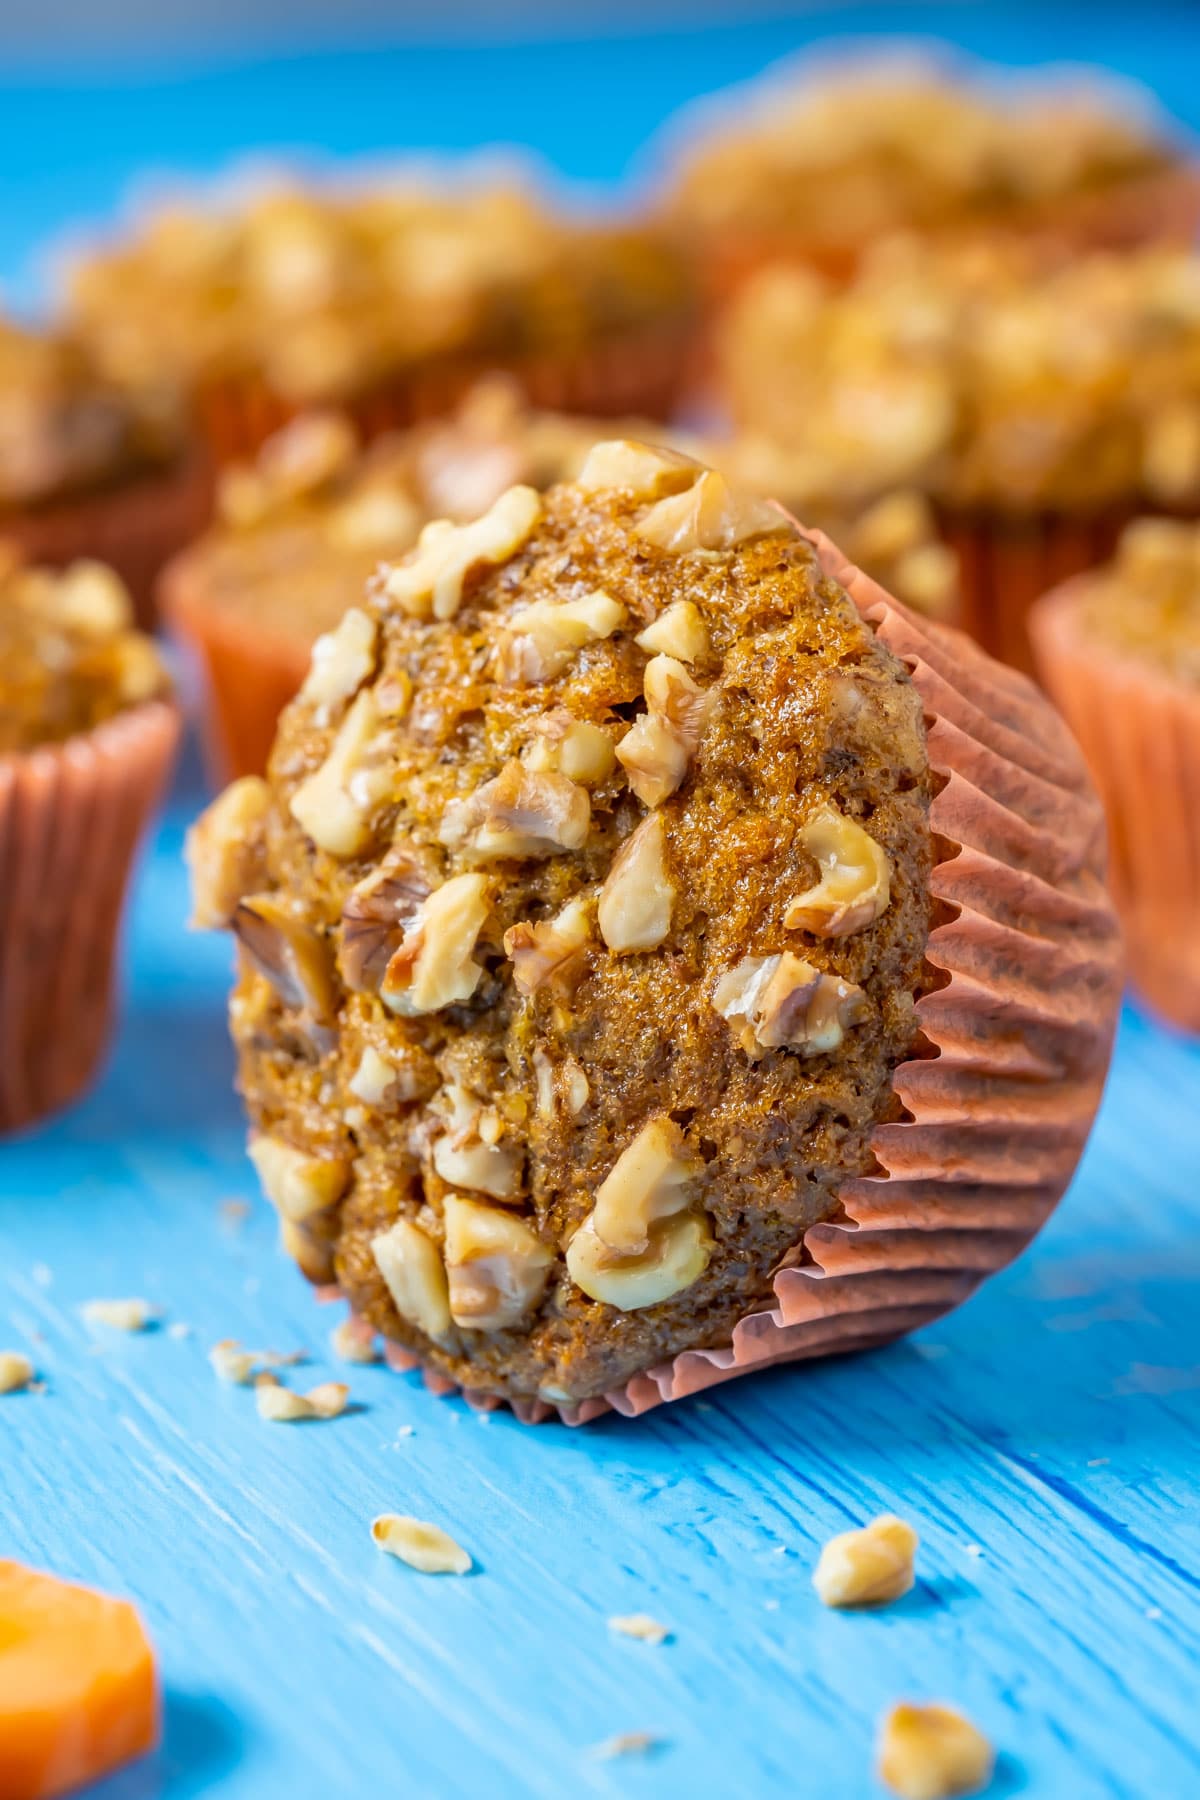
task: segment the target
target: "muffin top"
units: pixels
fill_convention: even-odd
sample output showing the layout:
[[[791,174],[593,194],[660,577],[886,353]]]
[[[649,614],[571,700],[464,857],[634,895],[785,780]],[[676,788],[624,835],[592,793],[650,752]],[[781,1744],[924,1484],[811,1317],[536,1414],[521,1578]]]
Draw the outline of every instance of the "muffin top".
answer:
[[[179,419],[156,385],[123,385],[102,374],[81,344],[65,336],[27,330],[0,317],[0,512],[25,508],[104,485],[123,476],[168,459],[180,447]]]
[[[933,64],[883,62],[765,82],[760,93],[739,106],[736,123],[694,137],[677,176],[671,208],[689,230],[706,234],[750,234],[819,246],[852,245],[897,228],[925,231],[955,225],[999,224],[1077,195],[1091,195],[1173,162],[1179,153],[1145,97],[1063,79],[1034,85],[957,77]]]
[[[1080,622],[1087,634],[1109,648],[1148,664],[1175,680],[1200,689],[1200,526],[1162,518],[1142,518],[1131,523],[1123,532],[1113,563],[1080,579],[1076,589],[1080,597]]]
[[[198,923],[234,926],[242,968],[231,1011],[258,1168],[301,1265],[315,1281],[335,1278],[372,1323],[472,1389],[561,1400],[598,1393],[685,1347],[726,1343],[737,1319],[772,1301],[772,1280],[811,1224],[835,1211],[840,1182],[871,1167],[870,1131],[897,1111],[891,1074],[912,1047],[929,920],[930,780],[921,703],[910,678],[778,510],[676,453],[624,441],[597,444],[572,484],[511,488],[471,525],[436,522],[316,649],[306,686],[283,716],[266,783],[248,777],[219,800],[192,836]]]
[[[598,334],[675,315],[688,298],[682,261],[656,234],[630,227],[568,225],[517,186],[439,188],[398,182],[351,194],[285,187],[224,210],[176,208],[154,216],[134,235],[78,262],[69,281],[68,314],[107,367],[123,373],[163,368],[189,386],[209,378],[251,371],[262,375],[274,391],[297,404],[317,404],[355,395],[391,373],[445,354],[511,355],[588,343]]]
[[[169,681],[152,640],[134,629],[132,603],[120,579],[104,564],[81,560],[60,571],[24,566],[0,539],[0,755],[25,751],[91,730],[123,710],[166,693]]]
[[[938,252],[909,238],[880,245],[850,287],[839,291],[807,271],[775,265],[746,287],[726,321],[721,360],[730,404],[742,427],[790,451],[797,482],[835,505],[911,485],[956,508],[979,506],[1021,513],[1043,507],[1086,510],[1142,495],[1157,503],[1192,505],[1200,496],[1200,255],[1160,247],[1118,256],[1094,255],[1050,270],[1012,247]]]

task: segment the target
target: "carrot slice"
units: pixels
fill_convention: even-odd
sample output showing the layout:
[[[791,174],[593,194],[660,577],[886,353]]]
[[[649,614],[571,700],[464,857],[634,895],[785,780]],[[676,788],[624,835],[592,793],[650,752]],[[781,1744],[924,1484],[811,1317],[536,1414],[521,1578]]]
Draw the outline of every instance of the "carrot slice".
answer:
[[[98,1779],[154,1746],[158,1733],[158,1695],[153,1652],[134,1606],[9,1561],[0,1560],[0,1793],[4,1800],[46,1800]]]

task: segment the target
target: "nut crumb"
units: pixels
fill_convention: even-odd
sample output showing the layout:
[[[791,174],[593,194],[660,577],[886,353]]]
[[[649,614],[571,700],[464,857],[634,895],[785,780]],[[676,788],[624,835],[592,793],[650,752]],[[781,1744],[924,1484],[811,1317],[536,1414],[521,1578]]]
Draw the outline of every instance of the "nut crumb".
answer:
[[[256,1403],[259,1417],[272,1422],[297,1422],[309,1420],[330,1420],[337,1417],[344,1411],[349,1398],[349,1389],[344,1383],[330,1382],[317,1385],[305,1395],[284,1387],[274,1376],[258,1377],[255,1382]]]
[[[375,1332],[366,1323],[355,1318],[346,1318],[334,1327],[330,1334],[330,1345],[334,1355],[343,1361],[358,1364],[370,1364],[380,1361]]]
[[[615,1633],[656,1646],[662,1645],[672,1637],[671,1629],[644,1612],[628,1615],[617,1615],[609,1618],[608,1627]]]
[[[23,1352],[10,1350],[0,1350],[0,1394],[8,1394],[29,1388],[34,1379],[35,1372],[33,1363]]]
[[[642,1731],[632,1731],[617,1734],[592,1747],[588,1754],[597,1759],[606,1760],[629,1754],[645,1754],[660,1746],[663,1740],[653,1733]]]
[[[472,1560],[468,1552],[438,1526],[409,1516],[385,1513],[374,1520],[371,1527],[372,1536],[377,1545],[419,1572],[464,1575],[472,1568]]]
[[[896,1600],[911,1590],[914,1582],[914,1559],[919,1539],[912,1527],[894,1515],[881,1515],[863,1528],[836,1535],[823,1546],[812,1580],[819,1598],[826,1606],[840,1608],[878,1605]]]
[[[157,1321],[159,1314],[146,1300],[138,1298],[123,1299],[95,1299],[84,1303],[80,1310],[86,1322],[129,1332],[141,1332]]]
[[[887,1712],[881,1724],[878,1747],[878,1770],[883,1783],[904,1800],[946,1800],[979,1792],[990,1781],[996,1756],[988,1740],[961,1714],[947,1706],[900,1703]]]

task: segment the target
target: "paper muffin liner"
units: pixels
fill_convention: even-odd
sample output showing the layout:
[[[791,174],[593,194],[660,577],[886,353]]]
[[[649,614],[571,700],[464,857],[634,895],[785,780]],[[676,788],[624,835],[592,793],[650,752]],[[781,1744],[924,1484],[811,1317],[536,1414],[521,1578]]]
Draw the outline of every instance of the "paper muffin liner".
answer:
[[[160,587],[160,605],[165,623],[198,667],[202,678],[200,732],[207,769],[213,786],[218,788],[237,776],[265,773],[279,714],[303,682],[308,670],[312,646],[307,638],[270,631],[254,620],[212,603],[205,594],[202,560],[183,554],[164,571]]]
[[[159,574],[168,560],[196,535],[207,519],[212,485],[200,458],[194,456],[162,470],[143,474],[109,490],[71,497],[21,512],[0,513],[0,539],[18,544],[28,562],[60,567],[81,558],[97,559],[114,567],[129,589],[141,628],[152,629],[157,620],[156,590]]]
[[[876,1127],[870,1142],[879,1172],[843,1183],[837,1215],[810,1228],[774,1278],[775,1306],[741,1318],[726,1346],[687,1351],[598,1397],[562,1405],[462,1390],[468,1403],[491,1411],[505,1404],[524,1422],[586,1423],[611,1410],[630,1417],[759,1368],[881,1345],[943,1315],[1021,1251],[1048,1217],[1072,1177],[1101,1097],[1119,1008],[1122,973],[1120,932],[1104,880],[1104,816],[1078,751],[1057,713],[1026,677],[993,661],[960,633],[918,617],[846,561],[822,533],[805,529],[826,572],[841,583],[884,644],[908,667],[925,709],[930,765],[940,784],[929,818],[939,856],[929,884],[936,911],[926,958],[944,984],[916,1003],[922,1051],[896,1069],[893,1084],[905,1117]],[[407,1348],[388,1341],[384,1358],[397,1371],[420,1369],[421,1359]],[[454,1393],[457,1384],[439,1371],[424,1369],[424,1381],[435,1394]]]
[[[1106,807],[1109,827],[1111,883],[1125,926],[1131,976],[1136,987],[1155,1011],[1177,1026],[1200,1033],[1200,692],[1088,636],[1080,621],[1081,583],[1068,583],[1041,599],[1031,615],[1031,632],[1043,680],[1076,735]]]
[[[534,407],[606,418],[636,416],[667,421],[675,412],[690,376],[693,331],[687,316],[605,338],[575,349],[554,350],[513,357],[462,354],[431,359],[379,384],[361,396],[338,400],[338,407],[352,418],[366,440],[451,412],[482,377],[497,373],[512,374]],[[218,464],[251,458],[267,438],[305,409],[274,393],[261,377],[241,376],[211,383],[197,396],[198,427]]]
[[[107,1040],[112,1012],[116,942],[124,895],[136,846],[166,784],[180,733],[179,717],[173,702],[153,701],[139,705],[68,741],[0,759],[0,1131],[12,1130],[74,1100],[96,1071]]]

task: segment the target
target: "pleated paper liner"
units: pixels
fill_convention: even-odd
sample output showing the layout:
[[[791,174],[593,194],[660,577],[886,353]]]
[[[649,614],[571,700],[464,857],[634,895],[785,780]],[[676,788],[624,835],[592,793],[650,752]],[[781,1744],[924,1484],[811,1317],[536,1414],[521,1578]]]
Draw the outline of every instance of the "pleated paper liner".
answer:
[[[200,457],[191,457],[167,468],[138,475],[110,489],[66,498],[21,512],[0,513],[0,538],[18,544],[29,563],[60,567],[82,558],[98,559],[114,567],[129,589],[141,628],[152,629],[157,620],[156,589],[161,569],[207,522],[212,482]]]
[[[931,827],[942,852],[930,885],[944,919],[931,932],[926,959],[945,984],[917,1002],[917,1019],[928,1053],[897,1068],[893,1084],[906,1112],[902,1121],[878,1126],[871,1142],[880,1173],[844,1183],[837,1216],[810,1229],[774,1280],[775,1306],[741,1319],[726,1346],[687,1351],[601,1396],[562,1406],[532,1399],[510,1403],[519,1418],[583,1424],[612,1409],[629,1417],[764,1366],[880,1345],[943,1315],[1021,1251],[1044,1222],[1070,1181],[1101,1096],[1119,1004],[1122,968],[1119,928],[1104,882],[1104,818],[1079,754],[1058,714],[1027,678],[991,660],[961,634],[920,619],[848,563],[820,532],[810,532],[824,570],[845,585],[861,614],[911,673],[926,710],[930,764],[942,783],[931,808]],[[412,1351],[389,1342],[386,1358],[398,1370],[421,1366]],[[443,1374],[425,1371],[434,1392],[454,1391]],[[466,1389],[467,1401],[491,1409],[503,1402]]]
[[[0,759],[0,1132],[15,1129],[74,1100],[96,1072],[108,1038],[112,1016],[116,946],[122,906],[135,849],[167,782],[179,735],[179,717],[172,702],[154,701],[135,707],[68,741]]]
[[[605,418],[638,416],[667,421],[677,409],[690,376],[694,325],[687,316],[603,338],[574,349],[555,349],[513,357],[460,354],[431,359],[384,381],[358,397],[340,397],[337,405],[353,419],[364,440],[450,413],[477,381],[490,373],[512,374],[533,407]],[[304,409],[274,392],[261,378],[247,375],[210,383],[197,397],[198,428],[218,464],[251,458],[265,440]]]
[[[1109,824],[1112,885],[1125,925],[1132,981],[1153,1009],[1175,1025],[1200,1033],[1200,692],[1087,636],[1079,620],[1080,586],[1070,583],[1046,595],[1032,612],[1031,627],[1042,678],[1075,733],[1104,802]]]

